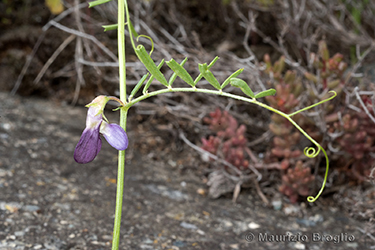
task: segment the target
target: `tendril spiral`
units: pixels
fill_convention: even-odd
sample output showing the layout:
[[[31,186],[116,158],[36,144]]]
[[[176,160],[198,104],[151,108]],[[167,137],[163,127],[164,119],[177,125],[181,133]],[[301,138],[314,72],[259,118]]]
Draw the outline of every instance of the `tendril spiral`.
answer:
[[[329,167],[329,160],[326,151],[318,144],[317,143],[318,150],[312,147],[307,147],[304,149],[304,153],[307,157],[312,158],[316,157],[320,152],[321,150],[325,156],[326,162],[326,169],[324,179],[320,190],[316,196],[315,197],[311,196],[308,196],[307,199],[308,202],[315,202],[319,197],[323,191],[326,184],[328,175]]]
[[[307,157],[312,158],[314,158],[320,153],[321,149],[319,146],[317,151],[314,147],[307,147],[304,149],[304,153]]]

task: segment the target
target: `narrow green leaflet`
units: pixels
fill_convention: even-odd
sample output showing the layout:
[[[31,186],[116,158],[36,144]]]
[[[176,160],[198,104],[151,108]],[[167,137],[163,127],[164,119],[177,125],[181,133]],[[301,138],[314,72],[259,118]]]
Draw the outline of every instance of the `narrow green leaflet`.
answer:
[[[254,98],[257,98],[255,99],[259,98],[269,96],[275,95],[276,94],[276,90],[271,88],[271,89],[266,90],[261,92],[257,94],[256,94]]]
[[[168,85],[167,81],[164,76],[158,68],[152,59],[147,52],[143,45],[138,45],[136,49],[135,48],[135,52],[139,59],[144,65],[154,78],[164,85],[164,86],[168,87]]]
[[[208,66],[207,69],[210,69],[216,62],[219,58],[217,55],[211,62]],[[203,76],[201,72],[196,78],[194,81],[194,86],[200,81]]]
[[[104,31],[114,30],[118,28],[118,24],[116,23],[117,24],[103,25],[102,26],[104,29]],[[139,36],[132,24],[130,21],[129,28],[129,29],[136,38]],[[127,22],[124,24],[127,25]]]
[[[110,25],[102,25],[102,26],[104,29],[104,31],[108,31],[117,29],[118,28],[118,24],[112,24]]]
[[[89,1],[89,6],[90,8],[98,5],[106,3],[112,1],[110,0],[98,0],[90,2]]]
[[[149,75],[149,73],[145,74],[147,75],[144,75],[133,89],[129,97],[129,101],[133,100],[132,99],[138,91],[145,81]]]
[[[148,89],[151,84],[152,80],[153,82],[154,77],[152,74],[149,79],[145,85],[142,92],[143,94],[147,94],[146,93]],[[157,67],[157,69],[159,69],[163,66],[164,62],[164,59],[162,59],[162,60]]]
[[[129,18],[129,21],[128,26],[130,31],[133,35],[134,37],[138,38],[139,36],[139,35],[136,31],[133,25],[132,24],[132,23]]]
[[[169,85],[172,85],[173,81],[175,80],[177,76],[180,77],[180,78],[191,86],[193,87],[194,85],[194,81],[190,75],[183,67],[183,66],[187,60],[187,58],[186,58],[180,63],[182,64],[178,64],[174,59],[170,59],[172,60],[166,62],[169,67],[174,71],[174,73],[171,77],[170,82],[169,80]]]
[[[199,70],[205,79],[214,87],[219,90],[221,89],[221,87],[219,83],[211,71],[210,72],[206,63],[203,64],[199,64]]]
[[[246,82],[241,79],[237,78],[232,78],[230,81],[230,83],[232,86],[240,88],[245,94],[252,98],[255,98],[255,96],[253,92]]]
[[[231,75],[222,83],[221,88],[222,89],[223,89],[229,84],[231,79],[236,77],[243,72],[244,69],[242,69],[244,68],[240,69],[235,72]]]

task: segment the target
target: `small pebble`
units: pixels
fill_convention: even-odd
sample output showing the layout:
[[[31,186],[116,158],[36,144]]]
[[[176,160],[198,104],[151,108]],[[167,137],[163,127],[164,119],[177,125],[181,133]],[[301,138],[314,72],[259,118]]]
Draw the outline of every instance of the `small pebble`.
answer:
[[[234,226],[233,225],[233,223],[232,222],[227,220],[223,220],[222,223],[223,226],[227,228]]]
[[[309,219],[301,219],[297,218],[296,221],[298,224],[306,227],[312,227],[316,226],[316,222],[312,221]]]
[[[14,233],[16,237],[20,237],[24,236],[25,232],[23,231],[17,231]]]
[[[255,229],[260,228],[260,225],[256,223],[252,222],[248,224],[249,229]]]
[[[272,205],[275,211],[276,210],[280,210],[282,207],[282,201],[280,200],[274,200],[273,202],[272,200]]]
[[[177,247],[182,247],[186,246],[186,243],[182,241],[178,240],[174,242],[173,241],[173,245]]]
[[[345,245],[353,249],[357,249],[358,247],[358,243],[354,242],[349,242],[351,243],[347,242]]]
[[[205,232],[199,229],[198,228],[197,233],[201,235],[205,235]]]
[[[168,159],[168,164],[172,166],[172,167],[176,167],[177,165],[178,164],[174,161],[170,159],[169,161]]]
[[[315,214],[315,215],[310,217],[309,219],[312,221],[317,222],[323,222],[324,220],[323,216],[320,214]]]
[[[9,137],[9,135],[5,133],[0,133],[0,138],[3,139],[8,139]]]
[[[103,235],[102,238],[104,240],[112,240],[113,236],[112,238],[112,235]]]
[[[154,243],[151,239],[147,238],[143,241],[143,243],[148,244],[153,244]]]
[[[285,214],[287,215],[298,214],[300,211],[300,207],[297,205],[287,205],[289,206],[285,206],[284,211]]]
[[[140,248],[143,249],[154,249],[154,247],[149,245],[145,245],[144,244],[140,245]]]
[[[234,250],[239,249],[239,244],[232,244],[228,246],[232,249],[236,249]]]
[[[2,126],[5,130],[10,130],[11,129],[11,125],[8,123],[3,123]]]
[[[198,228],[193,224],[188,223],[184,222],[182,222],[181,221],[180,226],[187,229],[197,230]]]
[[[27,205],[22,208],[25,210],[31,212],[39,211],[40,209],[40,207],[35,205]]]
[[[201,188],[199,188],[199,190],[198,188],[196,192],[201,195],[203,196],[207,194],[206,193],[205,189]]]
[[[306,249],[306,246],[303,244],[299,242],[298,242],[294,245],[295,249],[303,250]]]

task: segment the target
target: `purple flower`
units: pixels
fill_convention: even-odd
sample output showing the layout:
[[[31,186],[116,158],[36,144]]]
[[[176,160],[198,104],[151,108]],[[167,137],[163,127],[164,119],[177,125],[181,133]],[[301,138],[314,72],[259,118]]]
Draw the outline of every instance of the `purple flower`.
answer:
[[[74,156],[75,161],[82,164],[92,162],[96,156],[99,152],[102,144],[100,135],[101,133],[110,145],[118,150],[125,150],[128,146],[128,138],[126,133],[122,127],[116,124],[110,124],[106,122],[103,118],[103,110],[106,103],[108,102],[109,98],[105,96],[99,96],[92,101],[88,106],[89,106],[86,122],[86,127],[83,132],[79,141],[75,149]]]

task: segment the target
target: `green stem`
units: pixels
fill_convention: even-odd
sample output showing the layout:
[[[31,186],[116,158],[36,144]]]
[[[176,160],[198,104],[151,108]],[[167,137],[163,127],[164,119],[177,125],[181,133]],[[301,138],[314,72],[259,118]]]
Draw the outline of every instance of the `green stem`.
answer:
[[[125,11],[126,0],[118,0],[118,47],[119,69],[119,82],[120,96],[120,100],[125,103],[126,101],[126,70],[125,51],[125,24],[124,26],[125,20],[125,14],[124,9]],[[119,24],[121,23],[122,25]]]
[[[131,22],[130,19],[129,9],[128,8],[127,0],[125,0],[125,9],[127,21],[128,26],[128,28]],[[135,45],[132,32],[129,27],[128,29],[129,31],[129,32],[130,39],[134,52],[136,48]]]
[[[116,197],[115,220],[114,224],[113,237],[112,246],[112,250],[119,250],[120,235],[121,223],[122,209],[123,197],[124,183],[125,161],[125,150],[121,150],[123,151],[119,151],[118,160],[117,188]],[[123,125],[124,123],[126,128],[127,110],[125,111],[124,112],[122,108],[121,110],[121,114],[120,123],[124,129]]]
[[[125,3],[127,6],[126,0],[118,0],[118,47],[119,69],[119,80],[120,100],[124,103],[126,103],[126,72],[125,49],[125,29],[124,25],[125,21]],[[118,158],[118,167],[117,186],[116,199],[115,218],[114,225],[112,246],[112,250],[119,250],[120,235],[121,223],[122,209],[123,197],[124,183],[125,161],[125,150],[122,151],[119,151]],[[127,112],[128,108],[121,108],[120,111],[120,126],[126,131]]]
[[[336,97],[337,95],[338,94],[334,91],[329,91],[328,93],[334,94],[332,96],[319,102],[304,108],[290,114],[287,115],[290,117],[291,117],[299,113],[312,108],[319,105],[332,99]]]

